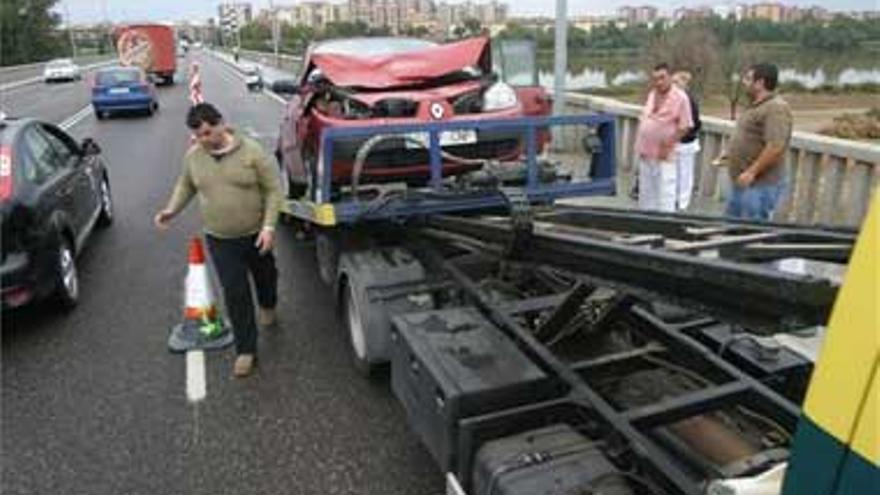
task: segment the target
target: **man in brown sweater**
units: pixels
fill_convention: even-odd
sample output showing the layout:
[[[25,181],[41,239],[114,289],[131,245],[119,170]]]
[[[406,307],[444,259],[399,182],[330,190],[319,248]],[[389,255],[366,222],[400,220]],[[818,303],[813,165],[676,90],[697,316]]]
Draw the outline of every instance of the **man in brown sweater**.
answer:
[[[251,374],[255,363],[257,347],[257,329],[248,274],[253,278],[260,310],[259,319],[260,326],[270,326],[276,323],[277,281],[278,275],[273,254],[274,232],[282,199],[277,177],[268,157],[257,142],[241,135],[225,124],[219,111],[210,104],[200,103],[191,108],[187,117],[187,126],[193,131],[198,142],[186,154],[182,170],[166,207],[155,215],[154,222],[160,230],[166,230],[172,219],[185,208],[195,195],[199,199],[206,240],[219,277],[235,338],[237,355],[233,371],[237,378]]]

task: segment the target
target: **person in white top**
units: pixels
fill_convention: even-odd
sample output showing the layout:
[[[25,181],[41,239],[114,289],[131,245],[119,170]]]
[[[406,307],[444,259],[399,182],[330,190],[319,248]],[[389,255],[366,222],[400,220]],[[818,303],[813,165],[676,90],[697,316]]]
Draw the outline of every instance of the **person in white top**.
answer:
[[[677,180],[676,211],[686,210],[690,204],[694,187],[694,178],[696,163],[696,157],[700,150],[699,134],[701,127],[698,105],[688,87],[692,77],[690,72],[684,71],[676,71],[672,77],[673,83],[681,89],[686,92],[689,100],[693,125],[690,129],[681,139],[677,147]]]

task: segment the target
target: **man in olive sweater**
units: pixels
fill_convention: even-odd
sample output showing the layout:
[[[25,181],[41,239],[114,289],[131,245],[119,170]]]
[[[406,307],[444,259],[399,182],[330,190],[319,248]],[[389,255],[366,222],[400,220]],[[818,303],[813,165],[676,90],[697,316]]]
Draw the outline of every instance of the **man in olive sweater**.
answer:
[[[253,279],[260,309],[259,320],[260,326],[270,326],[276,323],[277,281],[278,275],[273,254],[274,232],[282,199],[277,177],[268,157],[257,142],[240,134],[225,124],[219,111],[211,104],[201,103],[191,107],[187,117],[187,125],[194,133],[198,143],[192,146],[185,156],[183,168],[167,206],[155,216],[154,221],[159,230],[167,229],[172,218],[184,209],[195,195],[199,199],[206,240],[220,280],[235,339],[237,356],[233,370],[234,377],[243,377],[252,373],[255,364],[257,345],[257,328],[248,273]]]

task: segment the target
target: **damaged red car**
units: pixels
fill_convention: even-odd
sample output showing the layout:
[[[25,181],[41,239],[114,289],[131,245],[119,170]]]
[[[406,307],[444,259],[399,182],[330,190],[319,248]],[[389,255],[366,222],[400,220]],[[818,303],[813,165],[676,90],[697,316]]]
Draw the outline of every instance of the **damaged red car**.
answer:
[[[546,115],[550,110],[550,101],[546,91],[537,84],[533,45],[522,42],[498,43],[494,49],[488,38],[481,37],[445,44],[410,38],[364,38],[323,41],[312,45],[304,57],[302,73],[298,81],[277,81],[272,85],[275,92],[290,97],[280,131],[276,153],[292,197],[302,197],[316,180],[321,133],[324,129],[343,127],[371,127],[380,133],[383,126],[443,121],[499,119]],[[351,183],[355,160],[360,152],[363,163],[358,167],[358,183],[399,182],[422,184],[430,178],[426,132],[414,135],[396,135],[368,145],[368,153],[363,153],[367,137],[338,137],[333,142],[332,184],[334,188]],[[476,169],[475,161],[482,159],[513,161],[521,156],[524,149],[522,131],[463,129],[442,132],[439,138],[444,155],[443,176],[452,176]],[[538,146],[546,144],[547,136],[542,133]]]

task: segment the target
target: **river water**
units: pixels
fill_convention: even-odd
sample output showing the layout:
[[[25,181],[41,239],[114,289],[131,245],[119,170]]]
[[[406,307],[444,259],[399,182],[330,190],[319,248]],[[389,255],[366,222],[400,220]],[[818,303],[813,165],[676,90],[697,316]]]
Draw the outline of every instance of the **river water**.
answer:
[[[859,85],[869,83],[880,85],[880,51],[862,51],[850,53],[843,57],[836,53],[819,53],[805,54],[789,50],[770,54],[762,58],[780,66],[780,79],[781,83],[794,82],[811,89],[827,85],[838,87],[846,85]],[[638,56],[603,56],[591,57],[583,55],[570,56],[565,86],[571,90],[607,89],[647,82],[647,70],[654,64]],[[549,88],[553,86],[553,55],[542,54],[538,59],[540,84]]]

